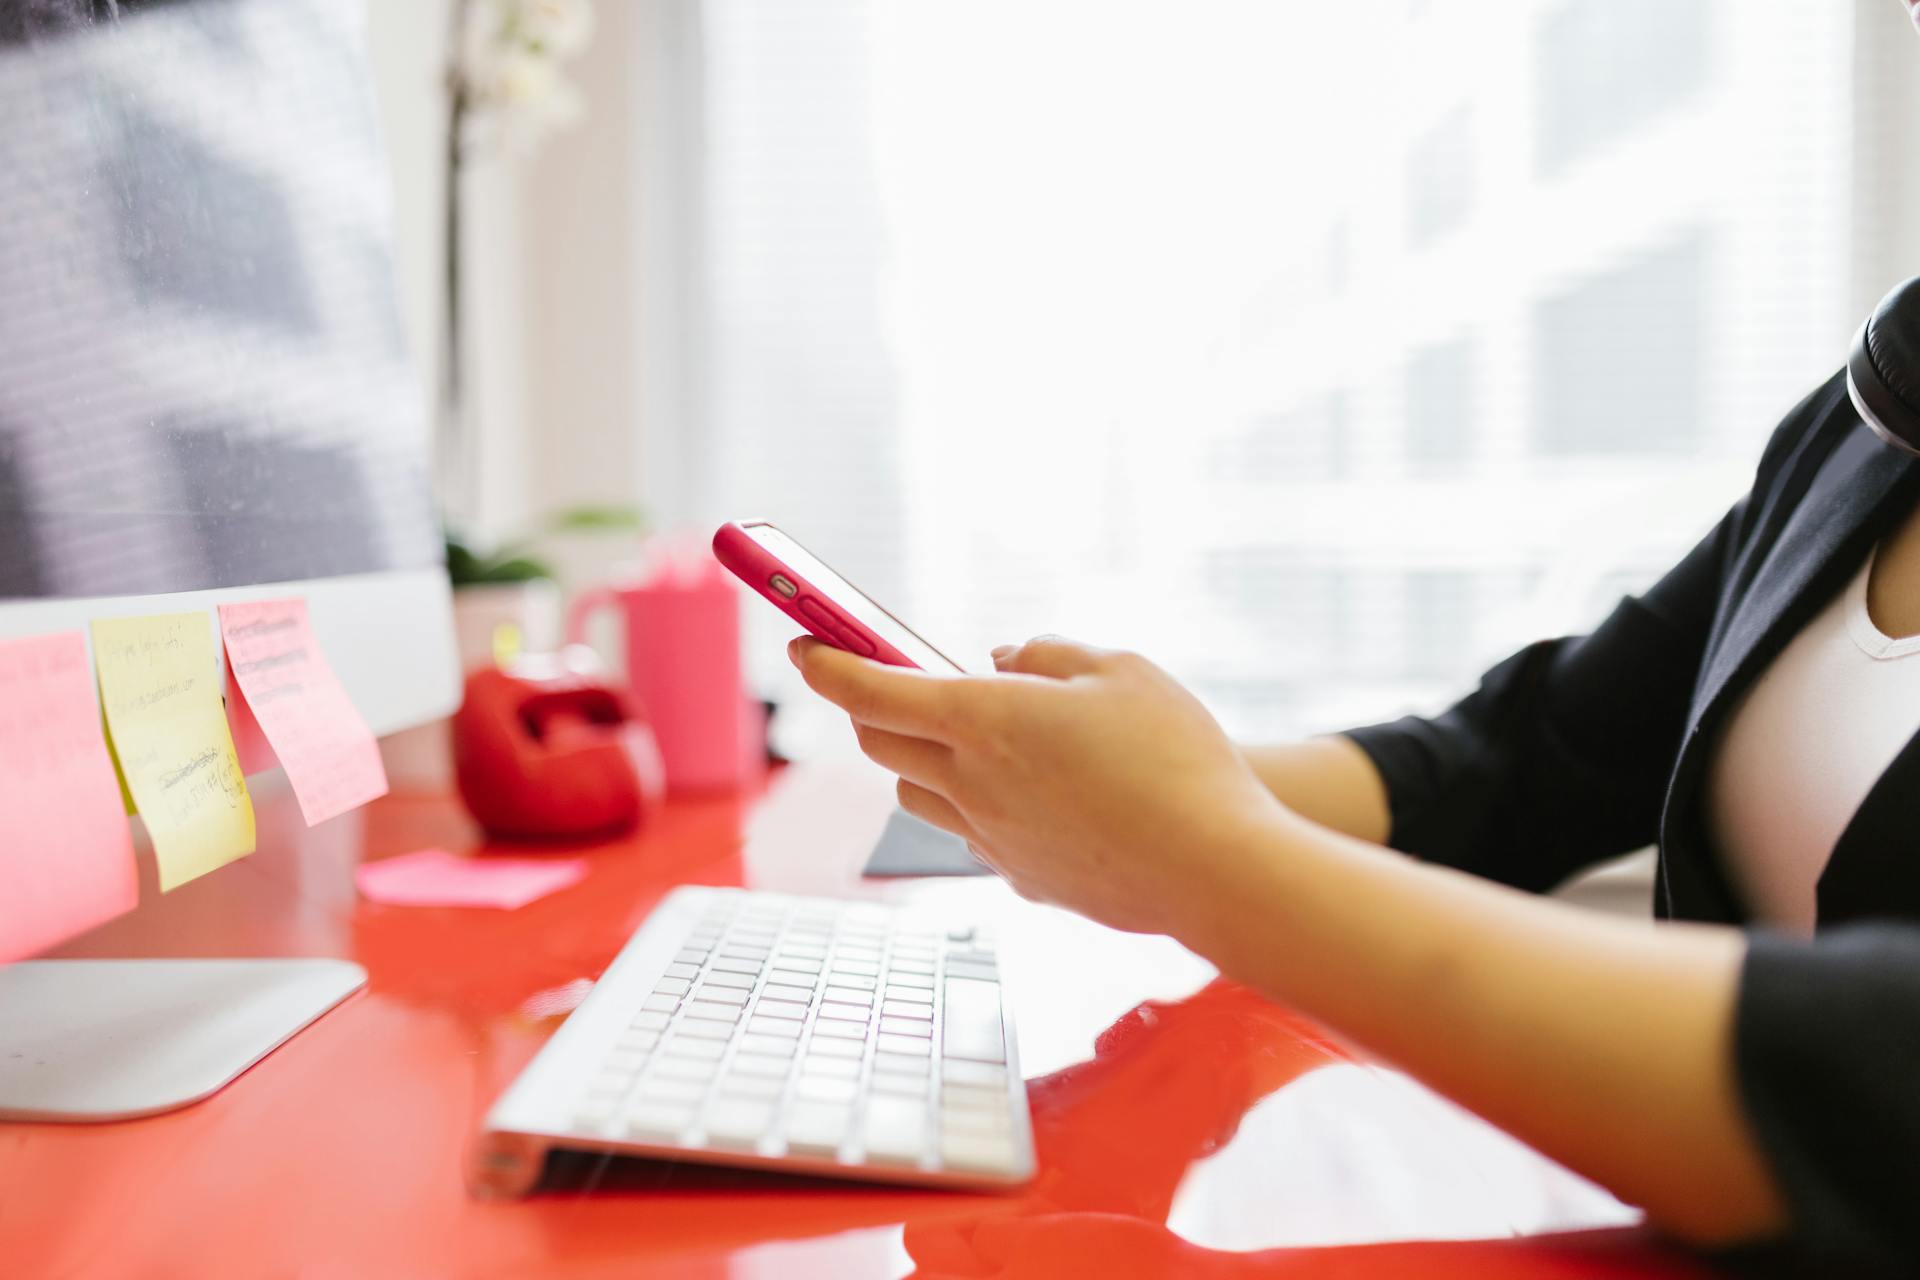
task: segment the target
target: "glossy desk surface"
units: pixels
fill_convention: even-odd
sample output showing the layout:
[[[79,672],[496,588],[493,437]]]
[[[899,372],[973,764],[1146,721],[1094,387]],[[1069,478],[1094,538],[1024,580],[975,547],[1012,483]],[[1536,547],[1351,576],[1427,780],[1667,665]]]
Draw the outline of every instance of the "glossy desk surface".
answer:
[[[995,880],[862,883],[857,871],[889,807],[891,789],[875,771],[791,769],[753,798],[674,803],[637,836],[595,849],[585,882],[516,911],[382,907],[355,899],[352,865],[429,845],[474,849],[475,833],[445,798],[395,796],[309,832],[284,790],[261,797],[261,853],[159,900],[64,949],[72,955],[328,955],[354,958],[371,972],[370,986],[206,1102],[167,1116],[101,1126],[0,1125],[0,1272],[10,1277],[895,1276],[1684,1276],[1702,1269],[1634,1227],[1635,1213],[1391,1072],[1362,1063],[1303,1019],[1227,984],[1171,941],[1116,934],[1018,899]],[[987,921],[1000,939],[1033,1110],[1041,1172],[1028,1190],[1007,1196],[903,1190],[633,1161],[609,1162],[521,1203],[479,1203],[464,1192],[463,1159],[482,1113],[580,997],[664,891],[682,881],[918,901]]]

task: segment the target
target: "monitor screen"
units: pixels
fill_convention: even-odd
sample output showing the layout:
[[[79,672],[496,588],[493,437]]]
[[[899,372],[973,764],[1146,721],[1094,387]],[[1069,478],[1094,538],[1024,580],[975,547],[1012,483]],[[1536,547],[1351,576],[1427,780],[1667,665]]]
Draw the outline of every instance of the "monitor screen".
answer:
[[[407,361],[394,288],[387,171],[352,0],[115,0],[7,0],[0,4],[0,584],[0,599],[140,596],[437,567],[442,547],[429,489],[422,394]]]

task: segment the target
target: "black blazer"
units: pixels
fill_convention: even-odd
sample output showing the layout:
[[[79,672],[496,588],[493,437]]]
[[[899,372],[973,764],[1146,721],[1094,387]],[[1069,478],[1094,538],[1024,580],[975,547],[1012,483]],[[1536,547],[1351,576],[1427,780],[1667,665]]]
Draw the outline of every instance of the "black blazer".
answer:
[[[1486,673],[1477,691],[1444,713],[1349,731],[1379,769],[1390,799],[1395,848],[1529,890],[1546,890],[1594,862],[1657,842],[1659,854],[1655,912],[1664,917],[1743,924],[1745,910],[1719,863],[1703,819],[1703,769],[1737,700],[1798,630],[1832,599],[1920,497],[1920,462],[1882,443],[1862,424],[1838,375],[1800,403],[1772,436],[1751,491],[1685,559],[1643,595],[1626,598],[1590,635],[1535,643]],[[1791,1203],[1794,1248],[1807,1255],[1920,1272],[1920,810],[1920,734],[1914,737],[1875,784],[1840,837],[1818,886],[1818,931],[1811,944],[1755,931],[1743,970],[1736,1022],[1736,1072],[1753,1127]]]

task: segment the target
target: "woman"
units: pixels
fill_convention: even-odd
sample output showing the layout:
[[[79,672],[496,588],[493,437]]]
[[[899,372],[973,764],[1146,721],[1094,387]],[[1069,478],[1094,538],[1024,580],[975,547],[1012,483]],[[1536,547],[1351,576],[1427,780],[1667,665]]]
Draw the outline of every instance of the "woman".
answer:
[[[1920,824],[1909,822],[1920,767],[1920,660],[1899,637],[1920,636],[1920,462],[1866,428],[1838,376],[1801,403],[1773,435],[1749,495],[1652,590],[1624,602],[1589,636],[1536,643],[1495,668],[1451,711],[1286,747],[1238,749],[1192,696],[1145,659],[1048,637],[994,651],[998,675],[945,677],[878,665],[803,638],[790,651],[811,687],[850,713],[866,754],[897,774],[904,808],[964,838],[1024,895],[1061,904],[1120,929],[1171,934],[1233,977],[1317,1018],[1645,1210],[1654,1224],[1701,1246],[1784,1243],[1810,1257],[1920,1267]],[[1593,862],[1658,841],[1657,913],[1676,922],[1652,928],[1532,896]],[[1904,354],[1907,392],[1920,385],[1919,346]]]

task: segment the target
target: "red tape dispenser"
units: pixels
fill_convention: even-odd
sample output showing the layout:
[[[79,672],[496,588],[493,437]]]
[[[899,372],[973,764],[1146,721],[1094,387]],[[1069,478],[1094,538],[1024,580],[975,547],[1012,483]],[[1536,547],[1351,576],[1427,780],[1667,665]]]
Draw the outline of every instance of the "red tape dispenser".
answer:
[[[451,723],[457,787],[470,813],[490,835],[510,839],[574,839],[618,834],[637,825],[665,794],[664,770],[655,737],[624,690],[604,678],[591,651],[572,647],[558,655],[522,657],[505,669],[483,668],[467,677],[464,702]]]

